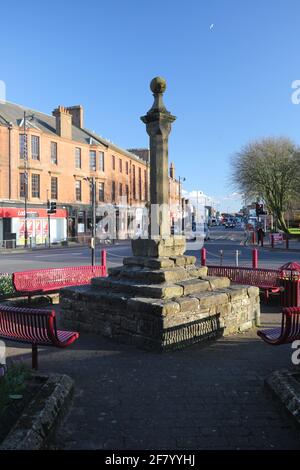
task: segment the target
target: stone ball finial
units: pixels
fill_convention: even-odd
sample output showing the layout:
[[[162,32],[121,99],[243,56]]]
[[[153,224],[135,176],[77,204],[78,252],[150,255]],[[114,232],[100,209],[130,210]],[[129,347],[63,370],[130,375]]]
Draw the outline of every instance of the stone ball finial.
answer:
[[[153,78],[150,84],[150,88],[153,93],[164,93],[166,89],[166,81],[164,78],[160,77],[157,77]]]

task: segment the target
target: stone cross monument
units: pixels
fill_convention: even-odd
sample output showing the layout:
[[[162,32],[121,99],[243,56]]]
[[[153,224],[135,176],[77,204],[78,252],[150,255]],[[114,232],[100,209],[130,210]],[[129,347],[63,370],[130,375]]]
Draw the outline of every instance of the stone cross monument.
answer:
[[[171,130],[171,124],[176,118],[166,108],[163,102],[163,94],[166,89],[166,81],[160,77],[155,77],[150,84],[150,88],[153,93],[154,98],[154,102],[151,108],[146,115],[140,118],[146,125],[147,132],[150,137],[150,180],[151,228],[150,237],[153,238],[157,236],[164,238],[170,238],[170,232],[169,203],[168,150],[168,137]]]
[[[146,129],[150,139],[150,215],[149,240],[133,240],[132,243],[133,254],[137,256],[145,256],[157,257],[175,255],[182,255],[185,250],[185,240],[181,237],[171,237],[170,232],[169,198],[168,153],[168,139],[171,129],[171,124],[177,119],[166,108],[163,102],[163,94],[166,89],[166,81],[161,77],[154,77],[150,84],[150,88],[153,93],[154,98],[154,102],[150,110],[141,119],[146,125]]]
[[[216,338],[223,334],[231,334],[251,328],[259,317],[259,289],[255,287],[239,286],[231,286],[228,278],[207,276],[208,268],[196,266],[196,257],[185,255],[185,238],[176,236],[170,236],[168,163],[168,137],[174,117],[165,108],[162,97],[167,85],[161,77],[152,79],[151,86],[154,96],[154,104],[147,114],[141,118],[145,124],[150,137],[151,199],[152,208],[151,221],[151,230],[148,238],[132,240],[133,256],[125,257],[122,266],[110,268],[108,277],[93,278],[90,286],[80,286],[63,289],[60,295],[62,325],[69,329],[102,334],[120,341],[128,342],[144,349],[163,350],[182,347],[209,338]],[[158,204],[161,211],[156,210]]]

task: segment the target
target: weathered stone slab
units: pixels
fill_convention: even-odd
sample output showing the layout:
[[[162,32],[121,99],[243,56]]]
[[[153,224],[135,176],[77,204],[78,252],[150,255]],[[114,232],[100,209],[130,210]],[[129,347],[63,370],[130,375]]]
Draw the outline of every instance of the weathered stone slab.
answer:
[[[228,303],[228,296],[224,293],[220,292],[216,291],[218,292],[212,292],[194,293],[193,296],[197,298],[199,300],[200,304],[200,308],[202,308],[214,306]]]
[[[128,309],[132,309],[135,312],[148,312],[152,314],[156,314],[164,316],[170,314],[175,314],[180,312],[180,306],[178,302],[170,300],[156,300],[149,298],[136,297],[129,299],[127,305]]]
[[[181,313],[182,312],[188,312],[186,311],[194,312],[198,311],[199,307],[199,301],[197,298],[193,297],[178,297],[180,298],[175,298],[174,301],[179,304]]]
[[[186,243],[184,238],[178,237],[171,237],[163,239],[164,238],[154,239],[138,239],[132,240],[132,249],[134,256],[140,257],[144,256],[157,258],[162,257],[181,256],[185,251]]]
[[[166,269],[154,269],[135,267],[131,266],[127,266],[119,272],[119,278],[125,278],[134,279],[143,281],[148,284],[154,283],[173,282],[187,279],[188,278],[186,270],[183,268],[178,267]]]
[[[209,290],[210,286],[209,287],[209,282],[204,280],[198,279],[189,279],[187,280],[178,282],[177,284],[183,287],[183,295],[187,295],[195,293]]]
[[[210,285],[211,290],[216,290],[221,288],[225,288],[230,286],[230,279],[226,277],[208,276],[202,276],[201,278],[208,281]]]
[[[152,268],[153,269],[170,268],[174,267],[174,261],[167,257],[154,258],[148,257],[126,257],[122,260],[124,265],[137,266]]]

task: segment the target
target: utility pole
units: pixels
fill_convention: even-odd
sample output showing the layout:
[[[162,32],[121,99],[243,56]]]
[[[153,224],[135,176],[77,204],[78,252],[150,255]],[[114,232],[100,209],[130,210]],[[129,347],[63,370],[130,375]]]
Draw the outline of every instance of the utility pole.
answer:
[[[26,248],[28,244],[28,238],[27,217],[27,210],[28,188],[28,159],[27,144],[26,123],[26,111],[24,111],[23,133],[24,133],[23,151],[24,167],[24,213],[25,211],[24,218],[24,238],[25,236],[24,244]]]
[[[92,211],[91,224],[92,225],[91,230],[92,233],[90,245],[91,247],[91,265],[95,267],[96,261],[96,228],[96,182],[95,177],[85,177],[84,180],[88,182],[90,191],[92,207],[91,206]]]

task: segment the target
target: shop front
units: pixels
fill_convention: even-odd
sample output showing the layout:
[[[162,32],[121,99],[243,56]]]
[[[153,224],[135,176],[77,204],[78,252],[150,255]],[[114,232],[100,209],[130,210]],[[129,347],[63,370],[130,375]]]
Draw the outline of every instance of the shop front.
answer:
[[[15,240],[16,246],[21,246],[25,244],[25,230],[27,224],[27,231],[28,243],[32,246],[44,244],[48,241],[50,236],[51,243],[60,242],[67,239],[67,211],[64,209],[57,209],[56,213],[49,216],[46,208],[37,208],[31,207],[27,209],[27,217],[25,220],[25,212],[24,208],[12,207],[0,207],[0,240],[3,241]]]

